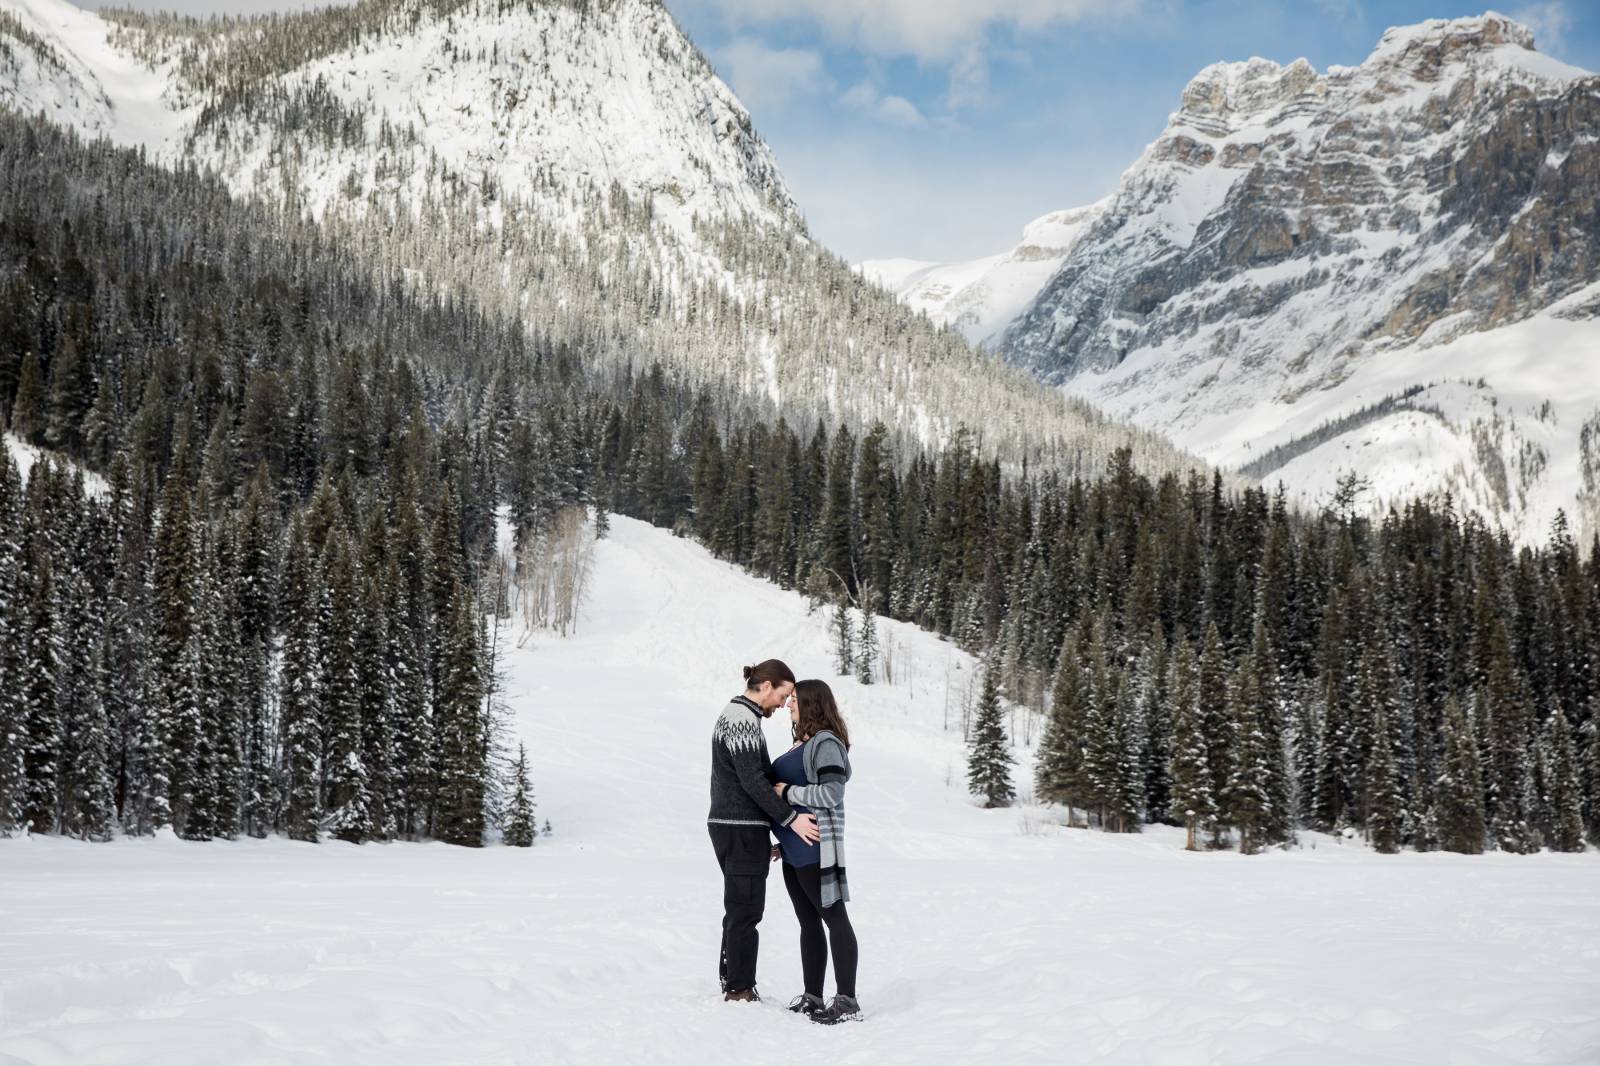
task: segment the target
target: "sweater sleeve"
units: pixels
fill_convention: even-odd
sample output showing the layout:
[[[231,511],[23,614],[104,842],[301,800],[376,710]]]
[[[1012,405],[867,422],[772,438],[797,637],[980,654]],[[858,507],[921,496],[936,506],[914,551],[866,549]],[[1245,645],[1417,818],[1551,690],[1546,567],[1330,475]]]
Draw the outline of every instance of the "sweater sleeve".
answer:
[[[842,806],[847,776],[845,758],[842,746],[836,741],[829,741],[819,748],[816,767],[817,782],[785,788],[784,798],[789,804],[814,808],[834,808]]]
[[[734,769],[741,786],[757,805],[774,821],[783,826],[789,825],[798,814],[778,797],[764,770],[762,755],[765,747],[743,744],[728,746]]]

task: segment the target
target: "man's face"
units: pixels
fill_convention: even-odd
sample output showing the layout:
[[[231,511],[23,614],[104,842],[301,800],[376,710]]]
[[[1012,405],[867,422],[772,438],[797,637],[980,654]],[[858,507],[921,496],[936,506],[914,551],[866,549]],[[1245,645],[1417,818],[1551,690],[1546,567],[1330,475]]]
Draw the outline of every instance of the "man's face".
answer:
[[[776,684],[764,683],[765,691],[759,701],[763,709],[769,713],[782,706],[785,701],[794,691],[793,683],[784,681]]]

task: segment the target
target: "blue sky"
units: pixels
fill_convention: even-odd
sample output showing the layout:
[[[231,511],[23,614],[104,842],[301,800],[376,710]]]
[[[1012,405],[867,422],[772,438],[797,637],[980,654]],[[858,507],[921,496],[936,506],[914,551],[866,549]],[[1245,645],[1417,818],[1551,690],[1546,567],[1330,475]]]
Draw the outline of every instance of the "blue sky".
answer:
[[[850,260],[904,256],[925,259],[971,258],[1014,245],[1023,224],[1046,212],[1093,201],[1113,189],[1119,175],[1160,131],[1188,79],[1210,62],[1261,56],[1286,63],[1303,55],[1318,68],[1362,61],[1388,26],[1482,13],[1484,6],[1444,0],[665,0],[669,8],[750,108],[818,238]],[[1600,4],[1593,0],[1508,0],[1503,11],[1533,26],[1542,50],[1589,70],[1600,70]],[[133,0],[135,6],[218,12],[306,6],[306,0]]]
[[[928,259],[967,258],[1003,250],[1015,242],[1024,223],[1048,211],[1090,202],[1111,191],[1122,172],[1160,131],[1190,77],[1211,62],[1261,56],[1286,63],[1304,55],[1317,69],[1364,60],[1388,26],[1484,12],[1484,6],[1441,0],[1141,0],[666,0],[669,7],[746,103],[773,149],[817,237],[850,259],[901,256]],[[1541,49],[1586,69],[1600,71],[1600,4],[1592,0],[1508,4],[1503,11],[1533,25]]]

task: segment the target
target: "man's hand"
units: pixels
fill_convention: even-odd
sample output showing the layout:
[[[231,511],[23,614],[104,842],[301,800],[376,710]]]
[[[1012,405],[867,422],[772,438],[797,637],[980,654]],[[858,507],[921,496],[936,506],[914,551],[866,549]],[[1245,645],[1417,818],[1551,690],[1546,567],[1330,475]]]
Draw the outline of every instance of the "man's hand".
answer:
[[[817,826],[814,816],[808,813],[802,813],[796,817],[789,827],[804,841],[808,844],[817,843],[820,838],[820,832]]]
[[[773,788],[776,795],[780,798],[782,798],[784,794],[784,790],[786,786],[781,782],[774,783]]]
[[[781,855],[781,849],[777,844],[770,847],[770,862],[777,862]]]

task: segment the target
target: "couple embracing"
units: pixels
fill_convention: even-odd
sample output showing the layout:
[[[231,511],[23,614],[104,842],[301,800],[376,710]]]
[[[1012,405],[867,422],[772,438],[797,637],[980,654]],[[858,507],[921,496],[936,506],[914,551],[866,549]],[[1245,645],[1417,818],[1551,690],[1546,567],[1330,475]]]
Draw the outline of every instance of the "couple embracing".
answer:
[[[820,680],[796,681],[789,666],[775,658],[744,669],[746,689],[722,710],[713,734],[709,833],[723,877],[724,897],[720,971],[726,1001],[756,1001],[757,924],[763,917],[769,863],[782,859],[784,882],[799,922],[804,991],[788,1008],[826,1025],[860,1018],[855,987],[857,944],[844,903],[849,899],[843,841],[845,784],[850,778],[848,733],[829,686]],[[794,746],[775,761],[770,760],[761,723],[781,708],[788,713]],[[830,941],[838,994],[826,1004],[822,997]]]

